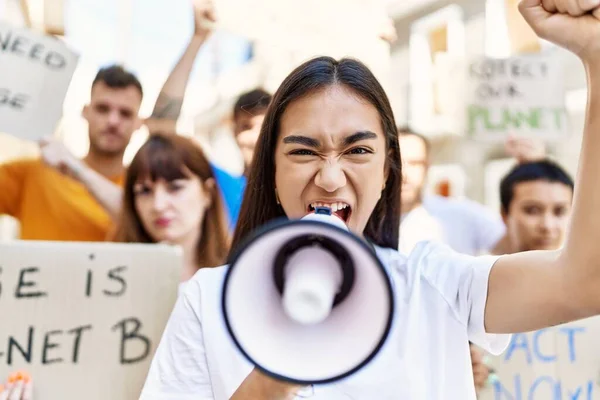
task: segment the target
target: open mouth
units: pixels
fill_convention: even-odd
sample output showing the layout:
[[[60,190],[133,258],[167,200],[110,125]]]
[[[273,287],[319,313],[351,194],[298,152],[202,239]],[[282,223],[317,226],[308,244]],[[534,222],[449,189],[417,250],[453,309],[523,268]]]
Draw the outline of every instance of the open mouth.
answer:
[[[325,207],[330,208],[335,215],[341,219],[346,223],[349,219],[352,212],[350,205],[346,203],[342,202],[330,203],[325,203],[317,202],[315,203],[311,203],[308,207],[308,212],[314,212],[316,208],[321,207]]]

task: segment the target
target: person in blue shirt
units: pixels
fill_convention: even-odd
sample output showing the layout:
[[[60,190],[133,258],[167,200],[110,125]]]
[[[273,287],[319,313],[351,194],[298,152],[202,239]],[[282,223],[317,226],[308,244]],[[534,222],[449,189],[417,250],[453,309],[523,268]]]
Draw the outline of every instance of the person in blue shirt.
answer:
[[[226,205],[232,229],[234,228],[237,221],[246,185],[246,180],[252,161],[256,144],[267,108],[271,100],[271,95],[267,92],[261,89],[255,89],[240,96],[234,106],[233,115],[233,129],[235,138],[244,160],[244,173],[239,176],[235,176],[213,164],[212,165],[213,170]]]

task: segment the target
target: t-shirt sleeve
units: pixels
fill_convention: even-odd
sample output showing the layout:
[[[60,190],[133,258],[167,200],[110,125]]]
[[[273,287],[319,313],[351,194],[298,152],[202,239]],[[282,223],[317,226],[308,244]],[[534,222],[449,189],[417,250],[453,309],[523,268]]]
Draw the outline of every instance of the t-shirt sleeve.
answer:
[[[17,161],[0,164],[0,215],[5,214],[18,218],[19,217],[26,177],[33,161],[29,160],[20,160]]]
[[[418,244],[409,257],[409,263],[418,270],[424,279],[438,291],[450,307],[455,318],[467,328],[469,340],[492,354],[497,355],[503,352],[509,344],[511,335],[502,335],[486,333],[484,321],[488,290],[489,276],[498,256],[484,256],[476,257],[457,253],[445,245],[432,242]]]
[[[204,344],[202,322],[200,312],[200,286],[191,282],[182,292],[177,301],[155,354],[141,395],[139,400],[215,400],[210,379]]]

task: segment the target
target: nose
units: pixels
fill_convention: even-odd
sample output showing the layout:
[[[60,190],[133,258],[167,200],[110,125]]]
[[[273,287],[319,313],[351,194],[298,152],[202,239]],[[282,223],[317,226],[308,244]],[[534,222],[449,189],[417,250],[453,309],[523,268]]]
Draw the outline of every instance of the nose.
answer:
[[[164,210],[168,204],[168,193],[164,190],[162,188],[158,188],[154,191],[153,196],[153,210],[159,212]]]
[[[120,120],[120,116],[118,111],[116,110],[114,111],[112,111],[109,113],[108,122],[110,126],[117,126]]]
[[[328,159],[329,160],[324,160],[322,165],[315,178],[315,184],[326,191],[331,193],[346,185],[346,177],[344,171],[336,160]]]
[[[540,221],[540,227],[544,232],[548,232],[554,229],[557,225],[558,221],[556,217],[550,212],[544,214]]]

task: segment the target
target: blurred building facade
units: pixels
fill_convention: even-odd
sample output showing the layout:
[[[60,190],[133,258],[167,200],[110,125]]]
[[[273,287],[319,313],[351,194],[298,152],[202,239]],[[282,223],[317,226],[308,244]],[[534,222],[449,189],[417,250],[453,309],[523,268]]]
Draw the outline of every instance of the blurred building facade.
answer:
[[[300,2],[291,0],[215,0],[220,21],[218,29],[202,49],[195,64],[178,130],[183,134],[195,135],[213,159],[232,172],[241,171],[241,160],[228,128],[231,106],[241,92],[259,86],[274,91],[281,80],[299,63],[316,55],[351,56],[359,58],[372,68],[384,85],[392,102],[398,124],[407,125],[430,136],[433,142],[431,191],[443,186],[448,195],[468,196],[497,209],[497,179],[512,163],[503,156],[502,143],[483,143],[472,140],[458,128],[465,109],[460,107],[464,88],[460,79],[455,79],[455,71],[473,56],[504,57],[520,53],[546,50],[548,46],[538,41],[521,19],[516,9],[518,0],[458,0],[453,2],[436,0],[309,0]],[[61,0],[0,0],[0,19],[60,36],[82,56],[64,104],[64,119],[56,130],[75,154],[82,155],[87,151],[86,125],[79,113],[89,97],[90,84],[99,67],[112,63],[121,63],[138,74],[146,91],[141,115],[148,116],[161,87],[185,46],[193,30],[191,0],[80,0],[68,2]],[[574,174],[577,163],[585,103],[585,73],[578,61],[568,53],[554,49],[556,61],[565,63],[567,92],[565,97],[570,119],[570,136],[550,144],[551,153]],[[36,153],[36,146],[0,133],[0,161]],[[394,19],[398,39],[392,46],[377,37],[387,15]],[[0,238],[15,238],[15,223],[4,217],[0,222]],[[142,128],[134,138],[126,156],[129,160],[148,134]]]

